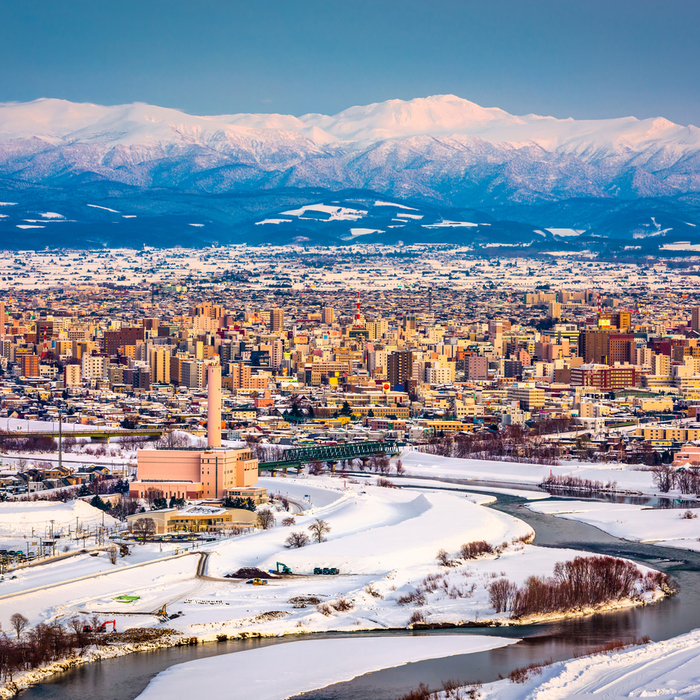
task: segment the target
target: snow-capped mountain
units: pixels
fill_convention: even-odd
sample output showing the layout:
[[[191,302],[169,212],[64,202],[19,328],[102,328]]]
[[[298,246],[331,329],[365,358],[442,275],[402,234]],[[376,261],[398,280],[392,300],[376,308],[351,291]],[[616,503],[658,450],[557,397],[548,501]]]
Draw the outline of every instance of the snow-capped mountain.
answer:
[[[241,188],[285,186],[368,189],[396,196],[412,196],[459,206],[497,202],[563,199],[574,196],[613,197],[661,196],[700,189],[700,128],[683,127],[663,119],[638,120],[633,117],[598,121],[579,121],[532,115],[517,117],[495,108],[485,108],[448,94],[406,101],[396,100],[348,109],[333,116],[311,114],[300,117],[271,114],[244,114],[204,117],[143,104],[108,107],[46,99],[29,103],[0,105],[0,175],[23,181],[47,183],[88,172],[109,180],[142,186],[184,186],[206,191],[235,191]]]
[[[542,227],[591,227],[591,200],[610,213],[632,202],[665,201],[672,209],[666,212],[684,222],[697,217],[693,202],[700,197],[700,128],[681,126],[661,118],[640,120],[633,117],[582,121],[533,115],[515,116],[449,94],[406,101],[396,100],[349,108],[335,115],[242,114],[203,117],[145,104],[103,106],[45,99],[27,103],[0,103],[0,198],[45,210],[42,197],[85,205],[96,202],[121,211],[120,201],[126,196],[147,216],[200,214],[211,209],[211,197],[217,197],[218,226],[251,225],[290,206],[309,204],[309,192],[317,192],[319,202],[330,194],[360,191],[400,201],[448,210],[474,208]]]

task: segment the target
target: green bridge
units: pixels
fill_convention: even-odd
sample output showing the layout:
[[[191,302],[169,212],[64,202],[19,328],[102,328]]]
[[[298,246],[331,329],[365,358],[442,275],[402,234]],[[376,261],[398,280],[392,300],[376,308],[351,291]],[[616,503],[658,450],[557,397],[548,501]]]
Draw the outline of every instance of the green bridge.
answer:
[[[330,463],[332,472],[335,470],[335,464],[339,461],[359,458],[364,460],[372,456],[394,455],[399,454],[400,450],[397,444],[390,442],[375,441],[332,445],[322,445],[291,449],[284,451],[282,459],[268,462],[260,462],[258,466],[260,471],[272,471],[293,468],[299,468],[303,465],[316,461]]]

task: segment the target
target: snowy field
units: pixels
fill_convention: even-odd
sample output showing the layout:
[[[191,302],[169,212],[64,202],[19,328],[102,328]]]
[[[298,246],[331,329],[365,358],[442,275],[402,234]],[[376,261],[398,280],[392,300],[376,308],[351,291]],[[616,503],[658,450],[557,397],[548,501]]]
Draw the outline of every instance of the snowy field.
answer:
[[[555,562],[573,558],[578,552],[527,545],[520,540],[532,537],[532,529],[519,519],[479,505],[494,499],[477,493],[422,489],[395,489],[324,476],[261,479],[261,484],[288,497],[304,511],[295,515],[279,509],[274,528],[208,543],[198,547],[169,544],[130,545],[131,554],[111,564],[105,551],[93,556],[86,554],[15,572],[18,578],[0,583],[0,623],[6,624],[11,614],[21,611],[32,623],[64,621],[73,616],[97,613],[116,622],[118,629],[159,624],[155,612],[165,603],[169,612],[182,614],[166,624],[188,635],[213,640],[219,633],[234,636],[241,634],[281,635],[334,630],[345,631],[405,628],[415,621],[428,623],[478,621],[500,617],[491,606],[487,589],[495,578],[506,577],[519,585],[530,575],[551,576]],[[292,568],[293,576],[272,579],[264,586],[247,585],[244,580],[226,577],[241,568],[275,569],[278,561]],[[324,519],[330,527],[325,539],[294,550],[284,544],[292,531],[311,535],[308,528],[318,517]],[[460,546],[478,540],[488,541],[497,551],[474,560],[460,559]],[[339,575],[314,575],[315,567],[339,568]],[[444,548],[453,566],[440,565],[435,556]],[[134,603],[121,603],[114,599],[123,594],[140,596]],[[204,576],[197,576],[197,565],[206,556]],[[294,523],[285,527],[281,520],[293,517]],[[422,591],[423,598],[411,598]]]
[[[698,518],[687,519],[682,516],[687,512],[682,509],[653,509],[638,505],[605,503],[594,501],[583,501],[569,500],[534,503],[528,506],[532,511],[590,524],[614,536],[629,540],[691,550],[700,551],[700,527]],[[691,513],[696,516],[700,509],[692,509]]]
[[[479,652],[512,644],[519,640],[471,636],[415,637],[304,640],[193,661],[173,666],[157,675],[140,696],[138,700],[159,700],[182,697],[214,697],[229,698],[240,697],[241,688],[246,688],[245,695],[258,700],[282,700],[301,693],[324,687],[375,671],[424,660]],[[332,659],[332,663],[319,664],[318,660],[323,657]],[[229,680],[235,678],[235,688],[230,687]]]
[[[556,476],[570,476],[606,483],[614,481],[619,489],[651,493],[659,493],[654,486],[651,472],[632,470],[629,465],[612,463],[606,464],[572,463],[556,466],[509,462],[444,457],[412,451],[402,454],[401,459],[408,475],[437,478],[484,480],[514,484],[518,483],[536,486],[552,474]]]
[[[0,503],[0,539],[8,538],[13,539],[50,535],[52,531],[56,535],[67,534],[69,529],[74,533],[76,529],[85,528],[93,529],[97,526],[114,527],[119,523],[116,519],[84,501],[78,499],[64,503],[51,501],[14,501]]]

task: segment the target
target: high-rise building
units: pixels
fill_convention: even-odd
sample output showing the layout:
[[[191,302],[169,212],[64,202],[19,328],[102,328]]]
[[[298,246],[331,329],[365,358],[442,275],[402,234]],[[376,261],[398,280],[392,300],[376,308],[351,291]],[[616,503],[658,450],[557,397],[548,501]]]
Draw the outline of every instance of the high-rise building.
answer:
[[[556,301],[549,301],[547,307],[548,305],[548,316],[553,319],[557,319],[561,318],[561,304]]]
[[[403,386],[408,380],[412,378],[413,366],[413,353],[410,351],[399,351],[389,355],[388,359],[387,376],[388,380],[392,387],[399,386]]]
[[[22,355],[20,359],[21,363],[21,375],[27,377],[36,377],[40,376],[39,367],[39,355],[28,354],[26,355]]]
[[[82,378],[81,371],[81,366],[78,364],[70,364],[65,366],[64,371],[64,387],[80,386]]]
[[[171,380],[171,353],[169,349],[157,348],[153,348],[150,353],[149,362],[151,369],[151,381],[154,383],[169,384]]]
[[[484,381],[488,379],[488,360],[486,357],[475,355],[470,355],[467,360],[467,377],[469,380]]]
[[[270,323],[271,330],[274,332],[278,332],[284,330],[284,310],[280,308],[272,309]]]
[[[5,335],[6,315],[5,302],[0,300],[0,339]]]
[[[144,341],[144,329],[141,325],[137,327],[124,327],[118,330],[104,332],[104,351],[109,356],[117,354],[119,347],[132,345],[135,346],[137,340]]]
[[[692,308],[691,327],[692,331],[700,332],[700,306],[696,306]]]
[[[322,311],[322,320],[323,324],[329,326],[333,324],[335,318],[334,309],[330,307],[324,307]]]
[[[247,389],[251,388],[251,367],[242,363],[232,363],[229,367],[231,379],[231,389]]]

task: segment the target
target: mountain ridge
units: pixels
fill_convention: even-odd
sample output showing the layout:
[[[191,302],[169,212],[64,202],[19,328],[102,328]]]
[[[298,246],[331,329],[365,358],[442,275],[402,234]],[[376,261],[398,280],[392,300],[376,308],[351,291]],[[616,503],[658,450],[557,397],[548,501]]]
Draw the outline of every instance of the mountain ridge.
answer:
[[[216,197],[236,199],[213,227],[226,239],[227,228],[246,224],[245,235],[258,240],[257,220],[278,215],[288,198],[284,191],[323,193],[316,203],[327,204],[336,192],[363,191],[399,202],[411,202],[450,214],[454,210],[499,211],[505,221],[517,210],[519,221],[541,228],[592,228],[587,201],[598,201],[609,215],[635,201],[643,207],[628,219],[615,215],[605,237],[639,234],[639,222],[669,210],[684,232],[698,220],[697,201],[700,194],[700,128],[680,126],[660,117],[642,120],[631,117],[602,120],[574,120],[535,115],[515,116],[495,107],[485,108],[452,94],[409,100],[393,100],[349,108],[333,115],[244,114],[201,116],[143,103],[105,106],[52,99],[0,104],[0,200],[20,191],[27,222],[20,213],[0,217],[0,230],[31,225],[32,211],[45,211],[51,201],[74,200],[87,224],[101,225],[89,204],[118,209],[120,196],[132,201],[135,191],[142,202],[136,213],[156,217],[159,227],[182,216],[196,224]],[[119,193],[96,202],[88,183],[105,183],[103,190]],[[414,226],[413,234],[435,240],[440,232]],[[539,212],[567,212],[559,219],[539,219]],[[389,243],[394,233],[386,231],[376,238]],[[326,225],[294,222],[301,229]],[[338,231],[337,240],[346,241],[350,231]],[[53,228],[58,236],[72,227],[67,225]],[[317,230],[318,239],[329,240],[326,229]],[[295,196],[296,204],[310,203],[303,195]],[[27,239],[39,233],[22,228]],[[264,239],[274,240],[274,232],[266,232]],[[138,235],[148,236],[145,225]]]

